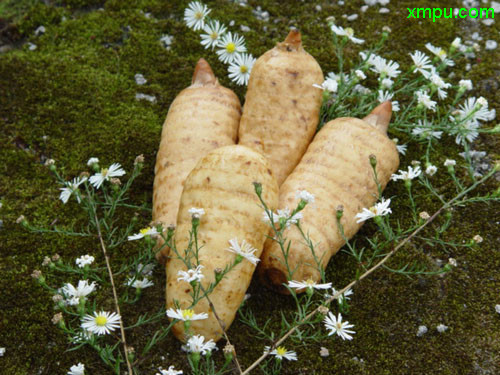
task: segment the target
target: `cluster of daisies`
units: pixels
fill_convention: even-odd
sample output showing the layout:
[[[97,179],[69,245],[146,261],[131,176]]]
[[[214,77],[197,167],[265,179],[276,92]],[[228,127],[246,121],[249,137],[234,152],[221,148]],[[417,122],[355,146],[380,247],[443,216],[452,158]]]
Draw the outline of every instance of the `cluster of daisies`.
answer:
[[[71,314],[80,316],[80,329],[72,339],[73,343],[77,344],[94,340],[96,336],[101,336],[109,334],[120,327],[120,323],[121,319],[120,315],[114,312],[102,311],[89,311],[88,296],[99,288],[95,281],[83,280],[79,280],[77,284],[65,283],[62,287],[53,290],[53,294],[52,299],[55,304],[55,308]],[[125,285],[136,288],[138,291],[154,284],[147,277],[152,276],[154,264],[144,264],[139,263],[133,277],[129,277]],[[82,273],[87,275],[92,271],[91,267],[95,261],[95,257],[91,255],[87,254],[74,259],[76,267],[73,272],[78,273]],[[45,257],[41,266],[47,266],[51,268],[58,266],[63,266],[61,258],[57,253],[51,257]],[[85,370],[84,364],[79,363],[76,365],[72,366],[68,372],[69,375],[83,375]],[[51,322],[63,328],[66,328],[62,311],[55,314]],[[40,270],[34,270],[31,276],[43,284],[45,283],[45,278]],[[142,281],[138,275],[144,276]],[[71,307],[77,309],[72,311]]]
[[[438,102],[446,99],[450,88],[456,89],[457,100],[467,92],[473,89],[473,83],[467,79],[460,80],[456,86],[446,81],[441,75],[447,67],[455,66],[452,56],[460,53],[467,57],[474,57],[479,45],[468,42],[464,43],[460,38],[455,38],[447,50],[428,43],[424,46],[434,57],[430,57],[423,52],[417,50],[409,54],[413,63],[407,73],[420,74],[412,82],[413,99],[409,106],[415,105],[416,110],[423,110],[417,125],[413,125],[408,129],[404,129],[415,139],[426,140],[430,138],[439,139],[444,132],[454,137],[457,144],[471,143],[478,137],[481,121],[491,121],[496,117],[495,109],[489,109],[487,100],[483,98],[470,97],[465,99],[463,103],[450,109],[449,116],[441,114],[442,119],[427,120],[425,111],[436,112],[438,108]],[[398,100],[393,100],[395,93],[400,92],[405,88],[394,90],[395,80],[403,82],[399,63],[389,60],[370,52],[359,52],[362,61],[359,67],[350,74],[329,72],[323,83],[313,85],[334,95],[339,91],[339,85],[346,87],[352,87],[352,92],[367,95],[372,95],[372,91],[360,83],[366,78],[368,72],[374,72],[378,77],[377,101],[382,102],[391,99],[394,112],[400,111],[400,106]],[[352,28],[343,28],[334,24],[329,25],[335,37],[343,37],[342,42],[350,41],[356,44],[361,44],[365,41],[355,37]],[[403,155],[406,149],[404,144],[397,148]],[[414,82],[422,82],[419,88],[415,88]],[[391,29],[385,28],[387,34]]]
[[[256,59],[251,54],[247,53],[247,49],[245,45],[245,39],[241,35],[227,30],[226,26],[217,20],[209,19],[208,14],[212,11],[207,6],[198,1],[194,1],[189,4],[184,13],[184,20],[187,26],[196,31],[201,31],[201,44],[207,49],[215,50],[221,62],[229,64],[228,73],[230,79],[239,85],[247,85],[250,75],[250,73]]]
[[[119,163],[114,163],[106,168],[99,168],[99,159],[95,157],[91,157],[87,162],[87,166],[94,170],[95,174],[91,176],[88,172],[83,172],[80,176],[75,178],[71,181],[65,182],[65,187],[60,188],[61,192],[59,198],[65,205],[73,194],[79,204],[82,198],[80,190],[80,186],[87,181],[96,189],[100,189],[105,181],[111,182],[112,184],[121,185],[121,182],[118,177],[125,175],[126,173]]]

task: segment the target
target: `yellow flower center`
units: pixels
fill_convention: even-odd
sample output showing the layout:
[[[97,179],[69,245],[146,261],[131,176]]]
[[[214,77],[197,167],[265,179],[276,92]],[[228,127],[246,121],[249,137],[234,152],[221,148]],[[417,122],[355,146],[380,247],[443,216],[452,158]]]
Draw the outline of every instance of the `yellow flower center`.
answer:
[[[97,316],[95,320],[96,325],[101,326],[105,326],[107,322],[107,318],[104,316],[100,316],[102,315],[98,316]]]
[[[244,65],[240,66],[240,72],[242,73],[246,73],[248,72],[248,68]]]
[[[210,34],[210,38],[213,40],[217,39],[218,37],[218,33],[214,31]]]
[[[281,356],[284,356],[285,355],[287,351],[285,347],[278,347],[276,350],[277,354]]]
[[[140,232],[142,235],[147,235],[147,233],[152,229],[149,227],[143,229],[141,229]]]
[[[102,176],[105,177],[106,177],[108,173],[108,169],[107,168],[103,168],[101,171]]]
[[[194,311],[191,309],[185,309],[187,310],[183,310],[182,313],[183,318],[187,320],[192,319],[193,315],[194,315]]]
[[[438,51],[438,56],[442,59],[444,59],[447,55],[446,51],[442,49],[440,49],[439,53]]]
[[[231,42],[232,43],[228,43],[226,47],[226,51],[230,53],[234,53],[236,49],[236,48],[235,44]]]
[[[336,326],[338,330],[342,330],[342,326],[341,322],[337,322],[336,325]]]
[[[201,20],[203,17],[203,13],[199,11],[197,12],[196,12],[194,16],[197,20]]]
[[[370,208],[369,207],[369,211],[373,213],[374,214],[378,213],[377,212],[376,207],[374,206]]]
[[[346,28],[345,30],[346,34],[348,37],[352,37],[354,34],[354,30],[351,28]]]
[[[306,283],[308,287],[312,287],[316,285],[316,283],[310,278],[304,283]]]

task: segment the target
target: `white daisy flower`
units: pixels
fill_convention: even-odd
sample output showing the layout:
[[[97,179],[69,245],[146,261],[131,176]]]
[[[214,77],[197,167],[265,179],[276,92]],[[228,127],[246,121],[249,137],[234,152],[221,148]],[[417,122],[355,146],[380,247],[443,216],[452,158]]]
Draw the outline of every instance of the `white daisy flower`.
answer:
[[[494,109],[490,111],[488,108],[488,102],[483,98],[476,99],[475,97],[467,98],[463,105],[459,105],[459,109],[457,111],[458,119],[462,120],[467,118],[470,121],[490,121],[494,119],[496,115],[496,111]]]
[[[396,145],[397,151],[403,155],[405,155],[405,154],[407,150],[407,145],[405,144],[403,145]]]
[[[186,347],[187,351],[191,353],[200,353],[204,355],[216,348],[216,346],[215,341],[214,343],[212,339],[208,340],[210,341],[204,342],[205,339],[204,336],[198,335],[194,335],[188,339]]]
[[[378,73],[382,77],[387,78],[385,77],[393,78],[397,77],[401,72],[398,68],[399,68],[399,64],[395,61],[387,60],[379,56],[378,56],[373,59],[373,67],[370,69],[374,72]]]
[[[0,357],[3,357],[5,353],[6,350],[5,347],[0,347]]]
[[[94,316],[88,314],[83,317],[81,327],[83,329],[95,334],[100,335],[108,334],[113,331],[121,325],[119,323],[121,318],[118,314],[101,311],[100,313],[94,312]]]
[[[426,43],[425,47],[436,56],[443,62],[448,66],[453,66],[455,65],[453,61],[452,60],[447,58],[447,54],[445,50],[439,47],[435,47],[430,43]]]
[[[435,166],[431,164],[427,166],[425,172],[427,175],[432,176],[436,173],[438,168]]]
[[[415,71],[417,71],[421,72],[425,70],[429,70],[433,67],[429,58],[429,57],[420,51],[416,50],[413,54],[410,54],[411,57],[413,61],[415,67]]]
[[[152,276],[152,275],[155,265],[154,263],[149,263],[144,265],[141,263],[140,262],[137,266],[137,272],[143,275],[144,276]]]
[[[450,166],[454,166],[456,165],[456,161],[452,159],[446,159],[444,163],[444,166],[448,167]]]
[[[283,218],[287,220],[286,224],[286,228],[293,224],[297,224],[297,222],[303,218],[303,214],[302,212],[298,212],[294,214],[291,216],[291,211],[287,208],[286,208],[282,210],[278,209],[277,212],[276,216],[278,217],[278,221],[280,220],[279,219]]]
[[[393,212],[389,207],[391,199],[386,200],[382,198],[381,202],[377,203],[369,209],[365,208],[364,207],[361,213],[356,214],[355,218],[358,218],[357,223],[359,223],[375,217],[385,216]]]
[[[141,279],[143,280],[136,279],[132,277],[133,278],[128,278],[126,285],[129,286],[133,287],[137,289],[143,289],[154,285],[154,283],[150,280],[146,278]]]
[[[61,192],[59,198],[64,204],[66,204],[73,193],[75,193],[77,200],[78,203],[82,202],[81,201],[81,197],[77,194],[76,193],[78,190],[80,185],[86,181],[87,179],[86,177],[82,178],[77,177],[79,178],[74,178],[72,182],[65,182],[66,187],[62,188],[60,188]]]
[[[148,228],[141,229],[140,232],[131,236],[128,236],[128,241],[136,240],[141,239],[147,236],[154,236],[159,234],[159,233],[156,228],[157,227],[150,228],[152,227],[146,227]]]
[[[76,259],[75,262],[77,264],[79,268],[83,268],[87,265],[89,265],[93,263],[95,259],[94,257],[87,254]]]
[[[359,52],[359,54],[363,61],[366,61],[366,63],[372,66],[374,65],[376,59],[381,58],[381,57],[373,53],[368,54],[365,52]]]
[[[469,91],[473,89],[473,85],[471,80],[460,80],[459,83],[459,88],[464,91]]]
[[[308,203],[314,203],[315,201],[315,196],[307,191],[305,190],[298,190],[295,195],[296,199],[303,200]]]
[[[413,135],[422,139],[426,139],[431,138],[440,139],[443,132],[441,131],[434,131],[432,128],[432,124],[427,123],[425,119],[422,123],[422,120],[418,120],[418,126],[412,129],[412,135]]]
[[[421,170],[419,166],[414,167],[413,169],[410,165],[407,172],[405,171],[399,170],[400,174],[394,174],[391,176],[391,180],[395,181],[400,180],[408,181],[418,177],[421,173]]]
[[[245,42],[243,37],[235,33],[228,32],[227,34],[223,35],[221,39],[218,44],[217,54],[220,60],[224,63],[230,63],[234,61],[236,55],[246,52]]]
[[[99,159],[96,157],[91,157],[87,162],[87,166],[91,167],[92,165],[97,164],[99,163]]]
[[[88,280],[79,280],[78,285],[76,288],[70,283],[65,284],[62,288],[59,289],[59,292],[63,294],[67,300],[66,303],[69,305],[76,305],[80,303],[80,298],[84,298],[91,293],[96,290],[96,284],[97,283],[93,282],[89,285]]]
[[[189,3],[188,8],[185,9],[184,16],[184,20],[188,27],[192,28],[195,31],[199,30],[204,28],[205,24],[204,22],[205,18],[211,11],[207,6],[197,1]]]
[[[226,27],[222,24],[218,22],[220,21],[215,20],[204,26],[203,30],[206,32],[200,36],[202,40],[201,43],[206,49],[210,48],[214,49],[218,44],[222,35],[227,31]]]
[[[252,246],[244,240],[242,242],[240,247],[237,238],[232,238],[234,239],[229,240],[230,246],[227,250],[241,256],[246,259],[250,262],[255,265],[261,260],[253,254],[258,250]]]
[[[341,75],[333,72],[329,72],[326,77],[328,79],[330,79],[336,81],[338,83],[340,83],[341,79]]]
[[[335,334],[335,333],[339,336],[344,340],[353,340],[351,335],[356,333],[348,328],[351,328],[355,326],[347,321],[342,322],[342,316],[339,312],[338,317],[335,317],[330,311],[326,317],[325,317],[323,321],[326,329],[331,330],[328,334],[329,336]]]
[[[97,189],[99,189],[103,182],[109,180],[114,177],[118,177],[122,176],[126,174],[125,170],[122,169],[120,163],[113,163],[109,168],[105,168],[101,169],[101,172],[94,174],[96,175],[91,176],[89,180],[92,185]]]
[[[190,269],[186,271],[179,270],[177,274],[179,276],[177,280],[180,281],[185,281],[189,283],[194,282],[192,281],[200,282],[201,280],[204,276],[201,271],[201,269],[205,267],[201,265],[199,265],[194,269]]]
[[[435,101],[431,100],[431,98],[425,91],[421,90],[420,91],[416,91],[415,94],[417,96],[418,104],[420,104],[424,106],[424,107],[433,111],[435,111],[436,105],[437,104]]]
[[[170,366],[169,366],[168,370],[163,369],[160,367],[159,369],[160,373],[156,373],[155,375],[178,375],[183,374],[183,371],[181,370],[175,370],[174,366],[172,365]]]
[[[205,213],[204,209],[202,208],[197,208],[193,207],[189,209],[188,212],[193,218],[200,219]]]
[[[276,213],[273,213],[273,219],[274,223],[279,223],[281,218],[286,220],[286,227],[288,228],[290,225],[295,224],[301,219],[303,218],[303,216],[302,212],[298,212],[291,216],[291,212],[289,208],[285,207],[284,209],[278,209]],[[267,223],[270,223],[270,220],[266,212],[264,210],[262,220],[263,221]]]
[[[307,288],[311,290],[314,289],[327,289],[331,288],[332,283],[318,284],[313,280],[311,279],[307,279],[309,280],[303,281],[301,282],[292,280],[287,283],[290,288],[301,289]]]
[[[349,300],[350,298],[349,296],[353,294],[353,292],[351,288],[348,288],[344,293],[340,294],[337,298],[339,304],[342,304],[344,300]],[[330,296],[336,295],[338,291],[334,288],[332,286],[332,290],[331,295],[329,295],[327,294],[326,298],[330,298]]]
[[[314,87],[333,93],[337,92],[338,88],[338,81],[331,78],[327,78],[321,85],[317,84],[313,84],[313,88]]]
[[[394,81],[388,78],[383,78],[380,83],[382,87],[388,89],[392,87],[394,82]]]
[[[237,54],[234,59],[230,64],[228,68],[229,74],[229,78],[235,82],[239,85],[247,85],[250,75],[251,71],[256,59],[250,54],[242,53],[244,54]]]
[[[193,310],[191,309],[179,309],[175,310],[171,308],[167,310],[166,314],[169,318],[176,319],[182,321],[186,321],[201,320],[208,319],[208,315],[207,313],[195,314]]]
[[[458,47],[462,46],[462,41],[460,37],[456,37],[451,44],[454,48],[460,48]]]
[[[76,364],[78,365],[73,365],[67,373],[69,375],[84,375],[85,369],[85,368],[84,364],[80,363]]]
[[[452,134],[457,134],[455,140],[456,144],[462,144],[466,141],[471,143],[477,138],[479,134],[478,129],[480,125],[478,121],[468,121],[468,122],[460,124],[452,129]]]
[[[495,305],[495,311],[500,314],[500,304],[496,304],[498,305]]]
[[[83,343],[84,342],[89,341],[92,339],[93,335],[93,333],[86,330],[82,330],[82,331],[77,333],[76,335],[72,337],[71,341],[75,344]]]
[[[378,93],[378,100],[381,104],[382,103],[386,101],[391,101],[392,106],[392,110],[397,113],[400,109],[398,101],[393,101],[392,99],[394,95],[394,94],[384,90],[379,90]]]
[[[270,348],[269,346],[265,346],[264,351],[264,353],[268,353],[275,356],[278,360],[282,360],[283,358],[292,361],[296,361],[297,359],[297,355],[295,351],[287,351],[286,348],[281,346],[273,350],[269,353]]]
[[[356,69],[355,74],[359,80],[363,80],[366,79],[366,76],[363,71],[359,70],[357,70]]]
[[[423,73],[423,74],[437,89],[438,93],[438,97],[443,100],[447,97],[447,92],[444,90],[452,86],[450,85],[452,84],[446,83],[444,81],[434,69],[429,72],[431,73]]]
[[[359,44],[365,43],[364,42],[364,40],[357,38],[354,37],[354,30],[351,28],[347,28],[345,29],[336,25],[332,24],[331,26],[331,30],[337,35],[341,36],[345,36],[354,43]]]

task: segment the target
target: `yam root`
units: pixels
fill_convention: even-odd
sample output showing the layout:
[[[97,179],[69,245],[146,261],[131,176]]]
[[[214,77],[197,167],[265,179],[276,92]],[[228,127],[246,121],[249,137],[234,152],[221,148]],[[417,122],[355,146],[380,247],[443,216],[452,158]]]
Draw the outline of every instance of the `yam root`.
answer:
[[[215,270],[222,270],[233,262],[236,254],[228,250],[231,240],[236,239],[240,247],[244,241],[256,249],[255,256],[260,257],[269,229],[268,225],[262,221],[263,212],[253,182],[259,182],[262,187],[262,197],[271,207],[276,208],[278,201],[278,185],[264,156],[244,146],[235,145],[220,148],[203,157],[187,177],[181,199],[175,237],[177,253],[182,256],[189,243],[189,233],[192,228],[192,217],[189,211],[192,207],[203,209],[205,213],[201,216],[198,229],[199,261],[204,276],[200,283],[206,290],[215,280]],[[206,299],[202,299],[192,308],[191,284],[183,280],[178,280],[178,271],[187,271],[186,265],[171,252],[166,268],[167,278],[166,296],[168,309],[177,305],[182,309],[193,308],[195,314],[208,313],[208,319],[191,321],[191,334],[201,334],[207,339],[219,340],[224,333]],[[240,263],[227,273],[209,296],[215,307],[216,312],[226,328],[230,326],[247,290],[256,266],[244,258]],[[186,340],[183,323],[180,322],[173,326],[173,333],[182,341]],[[191,258],[193,269],[197,266],[195,260]]]
[[[204,59],[200,59],[197,64],[193,75],[192,84],[181,92],[172,103],[163,126],[160,144],[155,167],[155,177],[153,191],[153,221],[162,224],[164,229],[176,224],[180,198],[186,177],[200,159],[211,151],[219,147],[235,144],[240,120],[241,110],[239,99],[231,90],[220,85],[208,63]],[[169,250],[164,246],[157,254],[157,259],[164,264]],[[161,247],[164,243],[160,237],[157,247]]]
[[[319,115],[322,99],[322,91],[312,85],[323,83],[323,74],[321,68],[314,58],[303,49],[300,34],[297,30],[291,30],[284,42],[278,44],[259,58],[254,65],[251,73],[239,130],[239,144],[247,146],[265,154],[280,186],[301,159],[316,131],[319,120]]]
[[[295,208],[299,202],[295,195],[298,190],[305,190],[315,195],[315,202],[306,206],[300,224],[304,233],[308,234],[315,247],[315,254],[320,261],[321,267],[325,268],[329,260],[344,244],[337,223],[336,213],[339,206],[343,206],[343,215],[341,221],[346,237],[351,239],[363,223],[356,223],[355,215],[365,208],[372,207],[377,200],[378,192],[369,155],[374,155],[377,161],[376,170],[383,190],[400,163],[396,145],[385,134],[392,113],[391,102],[384,102],[362,120],[354,118],[339,118],[329,122],[319,131],[300,162],[280,188],[279,208]],[[297,269],[290,278],[297,281],[319,281],[320,275],[317,263],[296,226],[292,225],[285,230],[284,237],[292,241],[287,262],[291,270]],[[287,289],[281,285],[287,282],[287,270],[284,264],[284,257],[277,242],[267,239],[258,272],[263,282],[281,293],[287,293]]]

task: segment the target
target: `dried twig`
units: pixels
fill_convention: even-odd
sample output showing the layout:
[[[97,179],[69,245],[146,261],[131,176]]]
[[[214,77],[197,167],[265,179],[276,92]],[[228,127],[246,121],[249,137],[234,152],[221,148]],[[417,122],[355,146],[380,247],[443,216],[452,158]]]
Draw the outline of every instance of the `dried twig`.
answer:
[[[112,288],[115,305],[116,311],[120,318],[119,321],[120,324],[121,338],[124,350],[124,354],[126,361],[129,375],[133,375],[133,371],[128,357],[129,351],[126,341],[125,331],[119,305],[118,298],[115,286],[113,275],[111,268],[109,259],[104,242],[102,236],[99,221],[96,213],[94,210],[94,217],[102,250],[104,255],[109,276]]]

